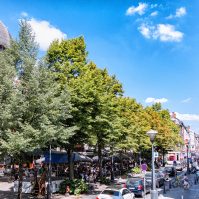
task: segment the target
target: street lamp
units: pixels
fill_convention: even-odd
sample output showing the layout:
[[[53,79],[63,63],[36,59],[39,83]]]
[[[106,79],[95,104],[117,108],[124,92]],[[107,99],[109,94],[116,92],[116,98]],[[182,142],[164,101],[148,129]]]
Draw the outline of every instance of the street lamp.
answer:
[[[47,199],[51,199],[51,177],[52,165],[51,167],[52,159],[52,154],[51,145],[50,143],[49,150],[49,158],[48,173],[48,178],[47,193]]]
[[[186,146],[187,146],[187,174],[189,174],[189,141]]]
[[[154,151],[154,141],[155,137],[158,132],[154,130],[151,130],[147,132],[147,134],[150,138],[150,140],[152,144],[152,186],[151,195],[151,199],[158,199],[158,193],[156,189],[155,173],[154,160],[155,162]]]

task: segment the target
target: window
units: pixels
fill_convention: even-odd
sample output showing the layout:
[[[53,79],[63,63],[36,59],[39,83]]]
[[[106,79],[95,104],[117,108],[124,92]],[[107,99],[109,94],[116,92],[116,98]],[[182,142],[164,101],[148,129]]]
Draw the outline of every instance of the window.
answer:
[[[125,195],[131,193],[126,189],[124,189],[122,193],[122,195]]]
[[[119,192],[114,190],[109,190],[107,189],[103,191],[102,194],[105,194],[115,196],[119,196]]]

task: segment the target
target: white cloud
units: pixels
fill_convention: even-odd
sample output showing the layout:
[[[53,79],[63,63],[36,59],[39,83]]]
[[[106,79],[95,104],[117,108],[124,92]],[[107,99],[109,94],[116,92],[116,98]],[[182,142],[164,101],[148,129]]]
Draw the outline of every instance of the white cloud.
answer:
[[[184,16],[188,13],[187,12],[185,7],[181,7],[177,9],[176,10],[176,11],[175,15],[172,15],[172,14],[165,18],[168,18],[166,19],[179,18]]]
[[[181,114],[176,112],[176,117],[181,120],[184,121],[199,121],[199,115],[195,114]]]
[[[158,24],[157,27],[156,36],[162,41],[174,41],[178,42],[182,40],[183,36],[183,33],[179,31],[176,31],[174,26],[169,24]]]
[[[175,30],[175,26],[168,24],[157,24],[156,26],[152,26],[147,24],[141,24],[141,25],[138,29],[143,36],[148,39],[152,39],[156,40],[159,39],[160,41],[167,42],[179,42],[181,41],[183,37],[183,33],[179,31]]]
[[[20,16],[21,15],[23,17],[28,17],[28,13],[24,12],[21,12]]]
[[[44,20],[40,21],[33,18],[32,18],[28,21],[32,28],[35,34],[36,43],[37,42],[38,42],[42,51],[46,51],[48,48],[51,42],[56,39],[62,39],[66,38],[66,34],[65,34],[60,30],[53,26],[47,21]]]
[[[144,24],[143,24],[138,28],[140,32],[145,38],[150,39],[152,34],[152,26],[149,27],[148,25]]]
[[[183,103],[187,103],[191,101],[191,98],[188,98],[181,101]]]
[[[185,15],[186,15],[186,8],[185,7],[181,7],[176,10],[176,15],[175,16],[177,17],[181,17]]]
[[[159,5],[157,4],[151,4],[151,7],[152,9],[157,7]]]
[[[130,15],[129,16],[136,14],[134,13],[139,13],[137,14],[141,15],[145,14],[146,9],[148,6],[148,4],[144,3],[138,3],[140,4],[136,7],[132,6],[127,9],[126,14],[126,15]]]
[[[158,15],[158,11],[155,11],[151,13],[151,14],[149,15],[154,17]]]
[[[155,98],[149,97],[145,99],[145,103],[165,103],[169,100],[168,99],[164,98],[157,99]]]

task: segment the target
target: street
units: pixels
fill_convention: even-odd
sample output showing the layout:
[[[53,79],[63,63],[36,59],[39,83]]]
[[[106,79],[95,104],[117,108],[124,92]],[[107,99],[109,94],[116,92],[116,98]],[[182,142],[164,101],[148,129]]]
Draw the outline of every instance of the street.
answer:
[[[182,188],[178,187],[169,189],[169,187],[166,188],[166,194],[163,193],[163,187],[162,187],[158,189],[159,195],[158,199],[195,199],[199,198],[199,184],[194,185],[194,174],[190,174],[192,175],[189,175],[189,181],[190,179],[192,185],[191,186],[189,190],[185,190]],[[96,199],[97,194],[101,191],[107,186],[103,185],[99,185],[98,183],[98,186],[92,194],[85,194],[78,196],[66,196],[58,194],[54,194],[52,198],[53,199]],[[3,181],[1,177],[0,188],[0,199],[13,199],[16,195],[16,193],[13,193],[12,189],[13,185],[13,183],[9,183],[4,180]],[[35,197],[28,194],[24,194],[23,198],[26,199],[34,199]],[[150,194],[147,194],[144,199],[150,199]],[[179,173],[182,174],[184,173]]]

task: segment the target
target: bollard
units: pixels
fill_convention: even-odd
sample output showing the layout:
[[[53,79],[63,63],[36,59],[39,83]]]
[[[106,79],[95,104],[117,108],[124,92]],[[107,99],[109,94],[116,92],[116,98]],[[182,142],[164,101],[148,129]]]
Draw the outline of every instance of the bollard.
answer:
[[[164,180],[164,184],[163,187],[164,185],[163,189],[163,193],[166,194],[166,191],[165,182]]]
[[[171,186],[171,180],[169,180],[169,189],[173,188]]]

